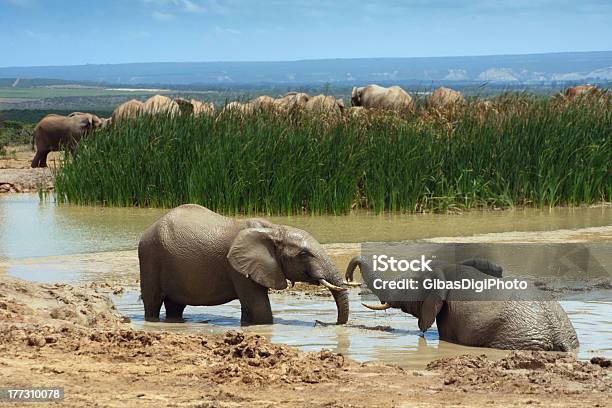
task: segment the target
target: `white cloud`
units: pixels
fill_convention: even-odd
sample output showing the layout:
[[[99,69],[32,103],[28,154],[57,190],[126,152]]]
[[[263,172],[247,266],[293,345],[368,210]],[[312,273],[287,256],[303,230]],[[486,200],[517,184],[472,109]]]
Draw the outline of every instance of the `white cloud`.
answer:
[[[165,22],[172,21],[176,18],[174,14],[166,13],[158,11],[152,11],[151,16],[156,20]]]

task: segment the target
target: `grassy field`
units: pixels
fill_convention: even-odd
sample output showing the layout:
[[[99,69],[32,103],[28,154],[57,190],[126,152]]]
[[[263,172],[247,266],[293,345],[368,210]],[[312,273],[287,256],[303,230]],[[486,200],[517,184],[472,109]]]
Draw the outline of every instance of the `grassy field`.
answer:
[[[81,143],[75,160],[69,158],[59,173],[56,183],[57,197],[73,203],[125,206],[171,207],[185,203],[198,203],[224,213],[292,214],[297,213],[344,213],[361,208],[376,211],[436,211],[520,205],[547,206],[584,204],[610,200],[612,196],[612,112],[608,103],[570,103],[525,96],[499,97],[491,110],[475,104],[448,112],[427,112],[407,118],[399,118],[393,115],[375,114],[362,118],[325,119],[296,112],[284,116],[268,112],[249,115],[225,115],[214,117],[144,118],[114,126]]]

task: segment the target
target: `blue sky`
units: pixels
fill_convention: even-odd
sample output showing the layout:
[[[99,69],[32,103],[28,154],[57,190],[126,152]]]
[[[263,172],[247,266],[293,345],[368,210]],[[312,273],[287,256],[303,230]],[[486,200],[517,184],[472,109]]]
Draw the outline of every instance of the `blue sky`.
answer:
[[[0,0],[0,66],[65,65],[69,64],[180,61],[260,61],[328,58],[440,56],[612,50],[612,0],[370,0],[111,0],[107,1],[47,0]]]

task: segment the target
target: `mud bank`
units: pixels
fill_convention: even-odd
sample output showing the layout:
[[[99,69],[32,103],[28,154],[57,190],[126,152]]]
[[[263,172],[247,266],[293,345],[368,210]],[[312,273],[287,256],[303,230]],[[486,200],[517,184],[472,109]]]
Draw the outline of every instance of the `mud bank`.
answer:
[[[0,193],[20,193],[35,192],[42,189],[44,191],[52,191],[54,188],[54,177],[49,168],[38,168],[34,169],[30,168],[26,169],[0,169]]]
[[[54,177],[50,168],[42,168],[32,169],[30,165],[35,153],[28,144],[19,146],[12,146],[6,147],[7,156],[0,156],[0,193],[20,193],[35,192],[41,189],[44,191],[52,191],[54,188]],[[48,159],[50,167],[59,163],[60,152],[51,152]]]
[[[383,406],[446,406],[456,404],[475,406],[537,404],[548,406],[604,406],[612,395],[612,369],[603,367],[606,361],[578,362],[571,354],[516,352],[497,362],[482,356],[464,356],[433,361],[426,370],[403,370],[394,366],[357,362],[326,350],[315,352],[303,352],[283,344],[274,344],[260,336],[231,331],[221,334],[184,334],[132,330],[104,293],[113,289],[107,285],[46,285],[0,276],[0,382],[6,386],[60,386],[65,388],[65,406],[194,406],[207,407],[280,405],[293,407],[312,406],[340,407]]]

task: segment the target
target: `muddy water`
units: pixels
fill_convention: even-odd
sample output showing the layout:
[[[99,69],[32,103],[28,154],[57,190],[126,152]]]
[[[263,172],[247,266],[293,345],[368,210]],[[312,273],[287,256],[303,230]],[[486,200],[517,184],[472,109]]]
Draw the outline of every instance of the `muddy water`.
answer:
[[[0,197],[0,272],[26,279],[47,282],[105,282],[125,289],[124,293],[116,295],[114,299],[120,311],[130,317],[135,327],[153,330],[216,332],[239,327],[240,307],[237,301],[217,307],[188,307],[185,312],[186,323],[144,323],[142,305],[138,299],[138,260],[134,250],[141,232],[165,210],[117,209],[65,206],[56,206],[53,202],[41,203],[35,195],[11,195]],[[434,358],[464,353],[484,353],[494,356],[504,356],[504,351],[468,348],[440,341],[434,326],[423,338],[419,333],[415,319],[399,311],[374,312],[365,309],[359,304],[363,299],[358,288],[351,290],[351,324],[342,327],[317,325],[315,321],[334,322],[336,313],[332,297],[306,293],[272,293],[271,298],[275,319],[275,325],[249,327],[244,330],[267,336],[274,341],[293,345],[306,350],[316,350],[325,347],[363,361],[374,360],[399,364],[406,367],[421,367]],[[352,242],[418,239],[441,236],[458,237],[487,233],[510,233],[491,235],[504,237],[529,236],[515,231],[545,231],[596,227],[612,225],[612,207],[595,208],[477,212],[461,215],[400,215],[373,216],[362,214],[343,217],[275,217],[274,221],[307,229],[323,242]],[[599,290],[562,303],[577,330],[581,344],[578,357],[585,358],[595,355],[612,356],[612,290]],[[333,246],[333,257],[341,266],[355,253],[357,246]],[[607,270],[612,270],[612,265],[606,263]],[[592,236],[592,230],[583,236]]]

